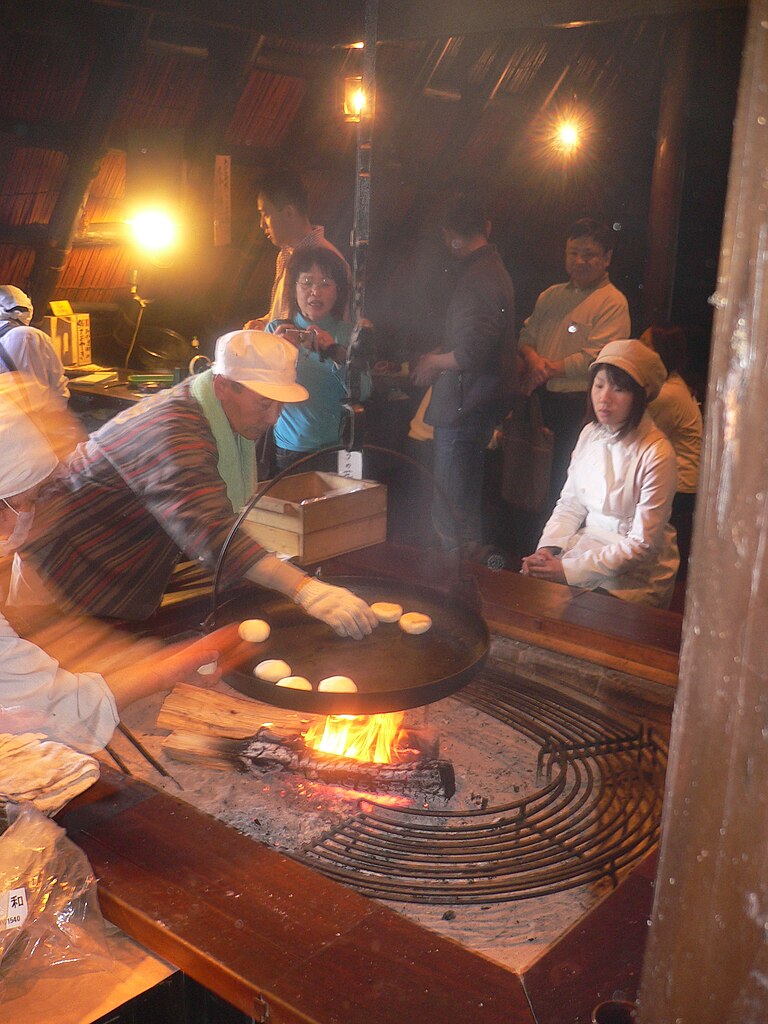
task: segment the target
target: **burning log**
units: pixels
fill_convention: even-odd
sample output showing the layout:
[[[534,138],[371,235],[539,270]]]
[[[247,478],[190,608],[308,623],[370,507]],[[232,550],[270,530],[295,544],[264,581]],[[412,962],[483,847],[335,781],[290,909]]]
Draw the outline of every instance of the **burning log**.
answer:
[[[307,746],[300,732],[277,733],[264,726],[255,735],[240,746],[237,756],[244,767],[251,771],[263,769],[280,769],[299,774],[308,780],[355,790],[450,798],[455,794],[455,777],[452,764],[444,760],[413,761],[394,763],[369,762],[320,752]]]

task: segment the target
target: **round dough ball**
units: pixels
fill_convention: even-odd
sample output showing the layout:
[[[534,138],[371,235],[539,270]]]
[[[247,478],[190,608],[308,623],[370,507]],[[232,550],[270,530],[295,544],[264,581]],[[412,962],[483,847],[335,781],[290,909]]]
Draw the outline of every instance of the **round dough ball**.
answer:
[[[218,665],[217,661],[213,661],[205,664],[199,667],[197,671],[197,675],[211,675],[215,673],[217,669]]]
[[[346,676],[340,675],[335,675],[323,679],[318,685],[318,692],[325,692],[354,693],[359,690],[352,679]]]
[[[276,685],[297,690],[310,691],[312,690],[312,685],[310,681],[304,677],[291,675],[283,678],[277,681]]]
[[[253,671],[255,676],[265,681],[276,683],[280,680],[291,675],[291,668],[287,663],[282,660],[276,659],[268,659],[257,664]]]
[[[238,634],[241,639],[247,642],[257,643],[261,643],[267,640],[272,630],[266,621],[258,619],[249,619],[241,622],[238,628]]]
[[[391,623],[397,622],[403,613],[403,609],[401,605],[395,603],[385,602],[376,602],[370,606],[372,611],[380,622]]]
[[[406,633],[414,635],[424,633],[430,629],[432,625],[432,621],[430,617],[424,613],[414,612],[408,612],[399,618],[399,625]]]

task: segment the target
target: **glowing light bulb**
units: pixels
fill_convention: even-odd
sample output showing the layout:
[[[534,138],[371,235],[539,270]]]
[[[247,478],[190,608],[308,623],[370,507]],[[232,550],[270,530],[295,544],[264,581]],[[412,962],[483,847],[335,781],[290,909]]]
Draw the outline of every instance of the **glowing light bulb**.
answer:
[[[576,125],[572,122],[566,122],[560,124],[556,130],[556,139],[558,143],[563,150],[571,151],[577,149],[580,144],[580,134]]]
[[[148,209],[136,213],[128,222],[131,227],[134,238],[139,245],[150,251],[157,252],[170,248],[176,240],[177,228],[171,217],[164,211],[157,209]]]

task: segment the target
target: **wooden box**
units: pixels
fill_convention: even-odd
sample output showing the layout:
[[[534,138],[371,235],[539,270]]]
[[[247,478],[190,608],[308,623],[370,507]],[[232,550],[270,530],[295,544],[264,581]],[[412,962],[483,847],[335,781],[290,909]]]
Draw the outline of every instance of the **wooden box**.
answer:
[[[270,551],[295,556],[298,562],[309,563],[386,541],[386,487],[376,482],[352,479],[325,472],[306,472],[287,477],[277,483],[249,513],[242,525],[244,530]]]

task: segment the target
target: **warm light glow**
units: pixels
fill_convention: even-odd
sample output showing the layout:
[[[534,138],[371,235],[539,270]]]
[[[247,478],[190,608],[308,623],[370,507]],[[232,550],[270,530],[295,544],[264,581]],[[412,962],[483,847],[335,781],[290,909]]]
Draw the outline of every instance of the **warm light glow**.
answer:
[[[366,716],[330,716],[323,721],[311,725],[304,736],[306,745],[323,752],[365,761],[385,764],[398,760],[398,736],[401,731],[403,712]]]
[[[580,133],[577,124],[571,121],[566,121],[558,125],[556,129],[555,136],[556,140],[564,151],[571,151],[577,149],[581,143]]]
[[[362,78],[359,76],[351,76],[344,79],[344,94],[343,109],[345,120],[352,122],[359,122],[364,111],[367,105],[367,100],[366,95],[362,87]]]
[[[158,252],[169,249],[174,245],[177,235],[177,227],[173,220],[165,211],[158,209],[149,209],[138,212],[127,222],[130,226],[135,240],[141,247],[151,252]]]

